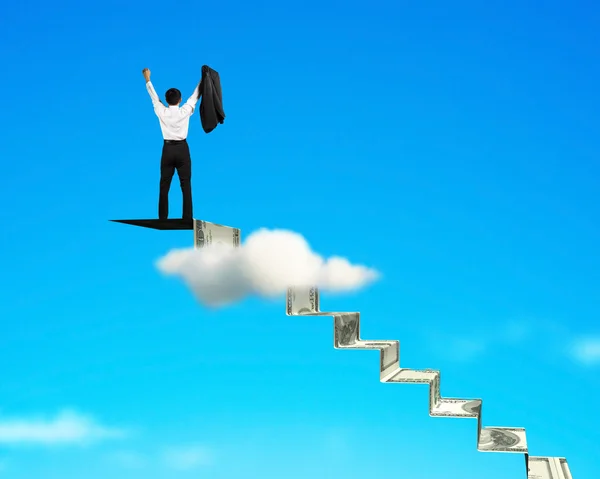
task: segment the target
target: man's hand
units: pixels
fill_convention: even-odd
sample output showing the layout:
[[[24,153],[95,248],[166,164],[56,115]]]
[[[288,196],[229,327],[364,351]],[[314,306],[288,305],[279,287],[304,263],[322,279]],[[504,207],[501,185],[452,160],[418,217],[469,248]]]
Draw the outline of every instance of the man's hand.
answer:
[[[142,72],[144,77],[147,83],[148,82],[150,81],[150,77],[151,73],[149,69],[148,68],[144,68]]]

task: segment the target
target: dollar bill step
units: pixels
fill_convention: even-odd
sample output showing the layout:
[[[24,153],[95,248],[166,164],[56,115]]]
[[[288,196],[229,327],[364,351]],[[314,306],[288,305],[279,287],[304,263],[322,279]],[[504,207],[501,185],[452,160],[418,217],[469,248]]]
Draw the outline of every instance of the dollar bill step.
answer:
[[[194,219],[193,223],[194,237],[194,247],[198,249],[210,247],[232,247],[236,248],[240,246],[241,238],[241,233],[240,229],[224,225],[201,220]]]
[[[114,222],[158,230],[192,230],[194,234],[194,248],[218,247],[222,246],[229,247],[240,247],[241,233],[240,229],[224,225],[197,219],[125,219],[123,220],[109,220]]]
[[[161,230],[193,230],[193,219],[185,220],[187,219],[124,219],[120,220],[109,220],[115,222],[152,229]]]
[[[537,457],[530,456],[528,459],[528,479],[573,479],[566,459],[561,457]]]
[[[439,371],[426,369],[422,370],[416,370],[405,368],[401,368],[389,374],[386,378],[385,382],[396,383],[428,384],[430,384],[436,380],[439,375]]]
[[[481,429],[477,447],[480,452],[493,452],[528,453],[526,436],[524,428],[492,427],[486,427]]]
[[[442,398],[430,411],[430,415],[434,417],[454,417],[477,418],[480,413],[482,401],[478,399],[471,400],[467,399]]]

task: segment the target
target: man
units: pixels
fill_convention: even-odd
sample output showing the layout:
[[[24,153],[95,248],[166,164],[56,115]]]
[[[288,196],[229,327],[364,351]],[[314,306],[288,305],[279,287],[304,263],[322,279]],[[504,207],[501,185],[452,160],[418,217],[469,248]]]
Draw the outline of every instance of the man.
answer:
[[[191,160],[189,148],[186,140],[189,127],[189,120],[194,111],[197,102],[201,94],[199,84],[184,105],[180,107],[181,99],[181,92],[174,88],[167,90],[165,97],[168,107],[162,104],[150,80],[151,71],[145,67],[143,74],[146,81],[146,88],[152,100],[154,110],[159,120],[164,142],[162,150],[160,173],[161,171],[158,213],[160,219],[168,219],[168,195],[175,168],[177,170],[183,197],[183,206],[182,219],[187,220],[192,220],[191,167]]]

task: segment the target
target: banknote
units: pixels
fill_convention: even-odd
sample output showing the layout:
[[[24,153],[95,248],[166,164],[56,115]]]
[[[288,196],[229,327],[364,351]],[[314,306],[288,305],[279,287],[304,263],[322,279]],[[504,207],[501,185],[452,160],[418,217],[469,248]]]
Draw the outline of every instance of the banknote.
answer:
[[[528,479],[572,479],[572,476],[565,458],[543,457],[529,457],[528,462]]]
[[[464,411],[469,414],[476,415],[480,414],[481,410],[482,401],[477,399],[478,400],[471,400],[465,403],[462,407],[463,411]]]
[[[359,341],[359,331],[360,317],[358,313],[343,313],[335,315],[334,327],[335,347],[352,347],[362,349],[367,349],[368,347],[364,341]],[[378,347],[376,345],[373,349]]]
[[[436,407],[432,410],[431,415],[434,416],[457,417],[476,417],[480,413],[481,405],[481,400],[454,399],[450,398],[444,398],[439,400]]]
[[[520,452],[527,453],[527,446],[525,432],[523,428],[504,428],[488,427],[481,430],[478,448],[480,451],[493,452]]]
[[[439,371],[426,369],[426,370],[401,369],[388,379],[387,382],[404,383],[421,384],[426,383],[430,383],[435,380],[438,375],[439,377]]]
[[[358,346],[361,349],[377,349],[381,350],[380,371],[381,378],[385,377],[384,382],[388,382],[387,378],[393,373],[399,370],[399,342],[395,340],[361,340]]]
[[[199,220],[194,220],[194,244],[196,248],[215,247],[213,246],[222,247],[237,247],[240,245],[241,233],[239,229]]]
[[[315,287],[288,287],[286,301],[286,314],[290,316],[293,315],[297,315],[315,313],[319,312],[319,290]]]

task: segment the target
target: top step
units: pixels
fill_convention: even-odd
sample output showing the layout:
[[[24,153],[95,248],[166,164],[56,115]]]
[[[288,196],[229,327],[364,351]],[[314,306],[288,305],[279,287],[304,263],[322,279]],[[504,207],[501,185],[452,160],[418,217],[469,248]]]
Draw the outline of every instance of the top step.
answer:
[[[109,220],[111,221],[159,230],[193,230],[194,226],[194,220],[192,219],[187,220],[181,219],[131,219],[127,220]]]

